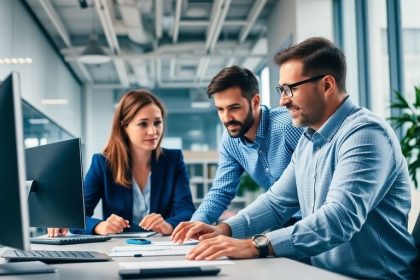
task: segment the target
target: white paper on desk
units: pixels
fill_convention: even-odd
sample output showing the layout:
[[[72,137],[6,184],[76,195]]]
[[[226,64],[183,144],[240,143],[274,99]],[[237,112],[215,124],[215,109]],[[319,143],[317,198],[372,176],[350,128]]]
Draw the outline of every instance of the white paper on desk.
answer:
[[[158,233],[155,232],[134,232],[130,233],[122,233],[112,234],[108,234],[109,237],[116,238],[146,238],[154,235]]]
[[[165,250],[155,251],[150,250],[148,251],[133,251],[117,252],[113,252],[109,253],[109,256],[114,257],[144,257],[165,256],[184,256],[190,251],[188,250]]]
[[[120,252],[141,251],[161,251],[180,250],[190,250],[196,246],[194,245],[174,246],[163,246],[143,245],[127,245],[125,246],[117,246],[113,247],[111,251],[114,252]]]
[[[130,262],[120,262],[119,264],[121,268],[126,269],[134,269],[157,268],[166,268],[187,267],[192,267],[211,266],[226,265],[231,264],[235,264],[235,262],[228,260],[201,261],[189,260],[171,260],[165,261],[159,260],[161,261],[152,261]]]
[[[181,244],[176,243],[172,241],[152,241],[151,245],[154,246],[154,245],[159,246],[180,246],[195,245],[199,243],[199,241],[197,240],[188,240]]]
[[[198,241],[194,240],[190,240],[192,241],[188,241],[181,244],[175,243],[171,241],[158,241],[156,242],[154,241],[150,244],[126,245],[124,246],[116,246],[112,248],[112,252],[130,251],[147,250],[159,250],[168,248],[173,249],[180,248],[188,246],[192,248],[191,246],[198,244]]]

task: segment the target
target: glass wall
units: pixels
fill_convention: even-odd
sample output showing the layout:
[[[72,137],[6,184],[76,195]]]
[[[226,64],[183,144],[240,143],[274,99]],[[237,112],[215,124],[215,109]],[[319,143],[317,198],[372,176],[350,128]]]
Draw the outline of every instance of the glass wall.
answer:
[[[24,142],[25,148],[27,148],[70,139],[74,138],[74,136],[50,119],[43,114],[32,106],[26,101],[22,100],[23,125],[24,127]]]

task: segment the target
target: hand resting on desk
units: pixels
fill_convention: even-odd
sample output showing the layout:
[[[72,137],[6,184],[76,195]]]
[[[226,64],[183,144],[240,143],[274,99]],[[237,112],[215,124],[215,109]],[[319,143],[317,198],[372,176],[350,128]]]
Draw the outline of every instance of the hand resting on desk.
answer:
[[[65,236],[68,232],[68,228],[49,228],[47,229],[48,233],[47,232],[48,236],[48,237],[52,237]]]
[[[151,213],[143,218],[141,222],[138,225],[146,230],[148,230],[160,233],[163,235],[168,235],[172,233],[173,231],[173,226],[166,222],[160,214],[155,213]]]
[[[100,235],[105,235],[119,233],[123,232],[125,228],[130,228],[130,224],[129,221],[115,214],[113,214],[104,221],[98,223],[94,229],[94,233]],[[139,225],[141,227],[145,229],[160,233],[163,235],[167,235],[172,234],[173,228],[170,224],[166,222],[160,214],[152,213],[143,218]],[[48,237],[54,237],[63,236],[68,233],[68,228],[48,228]]]
[[[190,239],[197,239],[201,242],[187,254],[185,258],[192,260],[214,260],[222,257],[226,257],[238,259],[247,259],[256,257],[260,254],[257,249],[253,244],[251,239],[242,240],[231,238],[231,229],[227,224],[221,223],[216,226],[209,225],[201,222],[181,222],[175,229],[172,234],[171,238],[173,242],[182,243]]]
[[[174,230],[171,236],[172,241],[178,243],[182,243],[190,239],[196,239],[201,241],[202,240],[214,237],[220,235],[225,235],[230,236],[231,232],[230,228],[227,224],[221,223],[216,226],[209,225],[201,222],[181,222]]]

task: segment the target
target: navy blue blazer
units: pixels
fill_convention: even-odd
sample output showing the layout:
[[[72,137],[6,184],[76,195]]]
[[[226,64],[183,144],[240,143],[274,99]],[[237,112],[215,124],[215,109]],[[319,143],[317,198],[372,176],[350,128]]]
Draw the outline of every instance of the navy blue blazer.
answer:
[[[181,150],[167,149],[162,149],[162,153],[158,161],[153,154],[151,164],[151,183],[150,206],[150,213],[160,213],[164,219],[175,228],[182,221],[189,221],[195,209],[193,203],[189,184],[189,180],[186,170]],[[131,188],[124,187],[115,183],[108,165],[105,156],[101,154],[94,154],[91,165],[86,175],[84,182],[84,192],[86,216],[86,230],[76,232],[87,234],[94,234],[93,230],[99,222],[104,221],[92,217],[94,210],[100,199],[102,199],[103,215],[104,219],[108,218],[111,214],[115,214],[124,218],[131,222],[133,209],[133,194]],[[132,229],[137,228],[136,225],[130,225]]]

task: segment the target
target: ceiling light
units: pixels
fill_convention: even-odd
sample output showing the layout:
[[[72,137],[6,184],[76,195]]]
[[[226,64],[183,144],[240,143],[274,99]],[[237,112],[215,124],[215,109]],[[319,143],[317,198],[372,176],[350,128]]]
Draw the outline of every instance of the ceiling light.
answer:
[[[44,118],[32,118],[28,119],[28,122],[32,125],[44,125],[49,124],[49,120]]]
[[[0,64],[31,64],[33,62],[32,58],[17,58],[13,57],[11,58],[7,57],[5,58],[0,58]]]
[[[210,108],[211,105],[208,97],[204,91],[199,89],[192,89],[190,92],[191,103],[191,108],[202,109]]]
[[[42,99],[41,102],[41,104],[46,105],[64,105],[68,104],[68,100],[66,99]]]
[[[211,102],[205,101],[192,101],[191,104],[191,108],[201,109],[208,108],[209,108],[211,104],[209,103]]]
[[[80,62],[86,64],[101,64],[109,62],[111,59],[103,50],[98,43],[96,35],[91,35],[89,39],[88,45],[86,47],[81,54],[82,55],[78,58]]]

